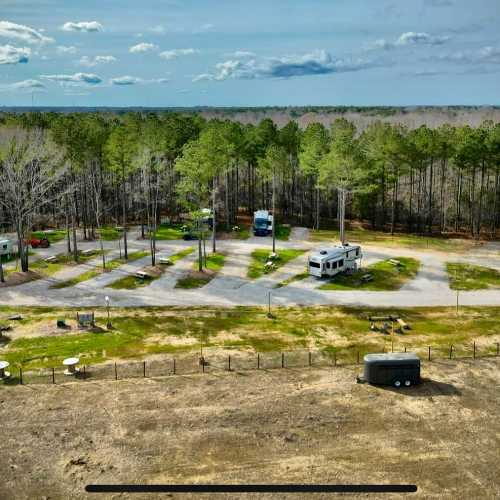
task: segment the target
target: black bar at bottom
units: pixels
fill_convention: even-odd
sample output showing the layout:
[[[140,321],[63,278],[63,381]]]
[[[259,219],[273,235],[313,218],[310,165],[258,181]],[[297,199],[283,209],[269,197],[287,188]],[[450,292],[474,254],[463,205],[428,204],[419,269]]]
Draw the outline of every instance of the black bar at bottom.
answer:
[[[122,485],[106,484],[92,484],[85,487],[86,492],[93,493],[413,493],[417,491],[417,486],[409,484],[356,484],[352,485],[332,484],[244,484],[238,485],[232,484],[191,484],[173,484],[169,485],[155,484],[126,484]]]

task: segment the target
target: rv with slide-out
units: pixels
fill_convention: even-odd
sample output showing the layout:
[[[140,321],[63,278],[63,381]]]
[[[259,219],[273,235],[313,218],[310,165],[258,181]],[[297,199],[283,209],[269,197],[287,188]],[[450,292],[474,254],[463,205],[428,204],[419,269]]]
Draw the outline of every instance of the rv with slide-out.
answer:
[[[325,277],[331,277],[346,271],[356,271],[358,268],[358,260],[360,263],[362,256],[361,247],[357,245],[344,244],[343,246],[339,246],[320,249],[309,256],[308,265],[309,274],[318,278]]]

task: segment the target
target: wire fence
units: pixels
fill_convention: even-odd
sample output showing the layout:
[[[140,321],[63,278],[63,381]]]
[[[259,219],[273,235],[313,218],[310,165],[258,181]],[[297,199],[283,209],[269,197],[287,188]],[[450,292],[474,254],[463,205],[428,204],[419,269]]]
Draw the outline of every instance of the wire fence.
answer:
[[[86,364],[82,359],[75,374],[68,375],[63,368],[47,368],[36,370],[26,370],[21,367],[12,367],[9,379],[5,378],[0,382],[6,385],[27,384],[57,384],[71,381],[104,380],[114,381],[126,379],[188,375],[199,373],[236,372],[254,370],[265,370],[295,368],[344,366],[362,364],[364,355],[381,351],[346,348],[337,350],[296,350],[285,352],[252,353],[232,351],[228,353],[206,354],[202,356],[193,354],[182,356],[135,361],[93,364]],[[402,350],[384,349],[383,352],[412,352],[417,354],[421,360],[429,362],[446,359],[475,359],[489,357],[500,357],[500,343],[478,345],[474,343],[464,345],[428,346],[411,349],[407,346]]]

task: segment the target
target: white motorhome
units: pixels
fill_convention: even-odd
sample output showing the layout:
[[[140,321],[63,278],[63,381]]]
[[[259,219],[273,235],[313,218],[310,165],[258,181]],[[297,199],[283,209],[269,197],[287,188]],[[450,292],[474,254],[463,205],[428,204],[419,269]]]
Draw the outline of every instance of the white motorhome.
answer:
[[[345,271],[350,270],[355,271],[358,267],[358,262],[362,257],[361,246],[346,244],[343,246],[339,246],[328,248],[320,249],[309,256],[308,265],[308,270],[310,275],[320,278],[326,276],[330,277]]]
[[[272,233],[273,225],[273,215],[269,211],[265,210],[259,210],[254,212],[254,218],[253,231],[254,235],[259,236],[267,236]]]
[[[7,239],[0,239],[0,256],[4,255],[9,256],[13,253],[13,248],[12,241]]]

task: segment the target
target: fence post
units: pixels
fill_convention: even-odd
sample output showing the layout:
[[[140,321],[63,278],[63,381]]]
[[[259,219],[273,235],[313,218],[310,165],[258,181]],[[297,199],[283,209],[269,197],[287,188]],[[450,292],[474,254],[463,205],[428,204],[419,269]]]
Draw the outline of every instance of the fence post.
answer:
[[[146,375],[146,361],[143,361],[143,376],[145,379]]]
[[[284,368],[285,364],[284,352],[283,354],[282,352],[281,359],[281,368]]]
[[[23,385],[23,374],[21,366],[19,369],[19,375],[20,385]]]
[[[228,355],[228,371],[231,371],[231,357],[232,356]]]
[[[176,372],[176,360],[177,359],[173,358],[173,373],[175,376]]]
[[[86,379],[86,365],[83,365],[83,378]]]
[[[428,361],[431,361],[431,346],[428,346]]]
[[[357,364],[359,364],[359,351],[357,351]]]
[[[205,373],[205,365],[204,358],[202,358],[201,361],[202,369],[202,373]]]
[[[334,350],[334,366],[338,365],[337,364],[337,360],[336,353]]]
[[[257,357],[257,369],[260,369],[260,355],[258,352]]]
[[[312,366],[312,354],[310,350],[308,353],[308,362],[309,366]]]
[[[497,350],[496,355],[499,356],[500,354],[500,343],[497,342]]]
[[[393,354],[394,350],[394,344],[392,338],[391,340],[391,351]]]
[[[449,355],[449,359],[452,359],[453,347],[453,345],[450,345]]]
[[[476,344],[474,340],[473,345],[473,359],[477,358],[476,357]]]
[[[53,366],[52,369],[52,383],[55,384],[55,370]]]
[[[405,345],[404,347],[404,351],[406,354],[407,350],[407,348]]]
[[[117,373],[117,365],[115,361],[114,366],[115,380],[118,380]]]

